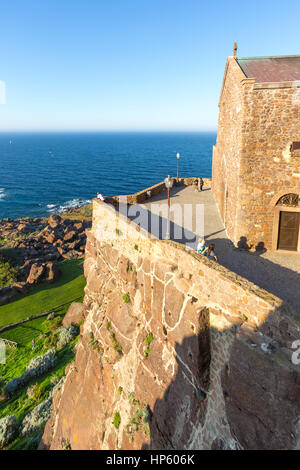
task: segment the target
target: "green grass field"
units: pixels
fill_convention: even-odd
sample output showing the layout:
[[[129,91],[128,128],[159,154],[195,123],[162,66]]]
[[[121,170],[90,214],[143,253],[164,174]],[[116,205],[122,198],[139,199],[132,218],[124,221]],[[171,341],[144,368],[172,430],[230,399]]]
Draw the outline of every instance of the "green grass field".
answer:
[[[0,307],[0,327],[29,317],[44,312],[54,312],[59,316],[63,317],[72,301],[82,301],[84,294],[85,280],[82,268],[82,260],[72,260],[60,263],[62,276],[56,283],[34,287],[27,296],[23,296],[9,304]],[[38,337],[42,334],[49,336],[50,332],[46,316],[39,319],[31,321],[0,334],[0,338],[5,338],[18,343],[17,349],[6,347],[6,364],[0,364],[0,382],[5,383],[9,382],[12,378],[21,376],[24,372],[26,367],[34,357],[40,356],[46,352],[44,337]],[[10,398],[0,402],[0,419],[14,414],[20,421],[35,407],[41,402],[48,397],[52,387],[50,381],[54,376],[60,379],[65,373],[65,368],[75,357],[74,347],[79,337],[57,352],[57,360],[53,369],[43,376],[32,381],[42,387],[43,392],[38,401],[27,397],[27,388],[31,383],[17,392]],[[36,439],[32,444],[31,438],[37,437],[38,440],[41,435],[25,437],[19,436],[7,449],[25,449],[36,448],[37,443]],[[33,350],[31,342],[35,337],[35,346]]]
[[[33,287],[30,293],[9,304],[0,307],[0,327],[10,324],[40,313],[54,311],[59,314],[65,314],[69,306],[72,301],[82,301],[83,297],[83,290],[85,286],[85,280],[82,268],[82,260],[73,260],[60,263],[60,267],[62,271],[62,277],[55,283]],[[24,324],[0,334],[0,337],[19,343],[21,345],[25,345],[42,332],[42,324],[45,319],[41,318]]]

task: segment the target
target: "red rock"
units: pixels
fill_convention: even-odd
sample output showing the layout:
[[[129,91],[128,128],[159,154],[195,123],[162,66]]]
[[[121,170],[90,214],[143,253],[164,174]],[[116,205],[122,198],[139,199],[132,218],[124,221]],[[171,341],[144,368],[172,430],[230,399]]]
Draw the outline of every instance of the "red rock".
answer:
[[[71,323],[75,324],[79,324],[84,318],[85,312],[85,307],[82,303],[74,302],[70,305],[70,306],[65,316],[64,315],[63,323],[62,323],[64,327],[70,325]]]
[[[45,271],[45,265],[40,265],[37,263],[35,263],[31,266],[29,275],[26,281],[29,284],[37,284],[42,278]]]
[[[63,240],[66,242],[72,242],[76,236],[76,232],[72,230],[73,231],[68,232],[64,235]]]
[[[61,271],[59,267],[56,263],[51,262],[47,264],[46,265],[45,267],[44,280],[50,283],[54,282],[59,279],[61,275]]]
[[[48,224],[51,228],[55,228],[59,226],[61,224],[62,220],[62,218],[58,215],[51,215],[48,220]]]

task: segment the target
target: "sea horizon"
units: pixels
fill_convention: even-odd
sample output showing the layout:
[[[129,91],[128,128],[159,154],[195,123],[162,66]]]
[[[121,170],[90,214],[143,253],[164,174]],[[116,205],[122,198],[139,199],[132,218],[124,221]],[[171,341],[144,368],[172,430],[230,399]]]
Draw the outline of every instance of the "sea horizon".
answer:
[[[190,177],[194,176],[211,177],[212,148],[216,140],[216,132],[210,131],[63,131],[17,131],[11,132],[1,131],[0,139],[0,218],[46,217],[80,205],[88,204],[98,191],[107,196],[122,194],[132,194],[157,183],[169,175],[176,176],[177,168],[176,154],[180,152],[179,177]]]

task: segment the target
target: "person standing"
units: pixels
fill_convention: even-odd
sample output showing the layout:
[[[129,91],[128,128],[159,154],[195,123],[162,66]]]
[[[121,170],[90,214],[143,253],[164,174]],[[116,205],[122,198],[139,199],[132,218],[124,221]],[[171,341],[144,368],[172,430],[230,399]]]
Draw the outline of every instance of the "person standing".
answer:
[[[200,178],[199,183],[200,192],[201,191],[203,191],[204,182],[202,178]]]
[[[100,193],[98,191],[97,196],[97,198],[101,200],[103,203],[105,201],[105,197]]]

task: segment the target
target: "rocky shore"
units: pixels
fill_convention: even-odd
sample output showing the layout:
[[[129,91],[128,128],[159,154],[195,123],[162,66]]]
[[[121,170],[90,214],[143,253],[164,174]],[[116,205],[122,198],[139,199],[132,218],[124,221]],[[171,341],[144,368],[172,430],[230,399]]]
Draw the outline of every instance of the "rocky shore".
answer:
[[[48,219],[34,218],[23,218],[14,220],[6,218],[0,221],[0,255],[17,267],[20,275],[20,280],[0,289],[0,305],[3,305],[13,300],[20,292],[25,294],[30,286],[44,282],[53,282],[59,278],[60,274],[60,270],[57,263],[65,259],[81,259],[84,255],[86,240],[86,230],[91,227],[91,220],[80,220],[80,214],[76,210],[60,215],[51,215]],[[72,217],[77,215],[79,215],[78,219]]]

